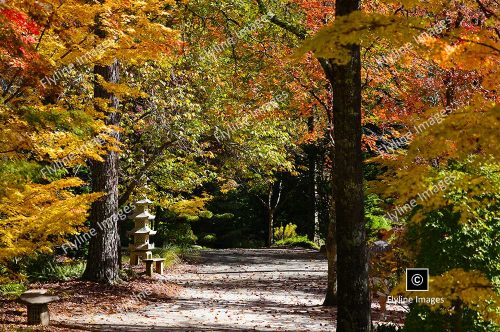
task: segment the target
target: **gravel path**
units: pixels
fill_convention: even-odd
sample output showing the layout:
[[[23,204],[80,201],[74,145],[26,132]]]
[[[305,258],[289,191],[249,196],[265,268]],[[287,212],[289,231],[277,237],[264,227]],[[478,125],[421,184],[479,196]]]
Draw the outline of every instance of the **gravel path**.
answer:
[[[240,249],[202,251],[198,264],[184,266],[177,272],[164,275],[165,281],[179,285],[182,289],[176,298],[169,302],[155,303],[135,312],[73,317],[54,317],[55,323],[74,324],[101,331],[321,331],[334,330],[333,320],[334,310],[321,307],[325,287],[327,264],[325,256],[314,251],[303,250],[261,249],[256,250]]]
[[[154,303],[138,311],[124,313],[57,318],[58,322],[66,324],[80,324],[88,329],[99,331],[311,331],[335,331],[335,310],[321,307],[325,291],[327,263],[325,256],[315,251],[305,250],[261,249],[255,250],[241,249],[203,251],[197,264],[184,266],[177,272],[164,275],[165,281],[181,286],[179,294],[171,301]]]

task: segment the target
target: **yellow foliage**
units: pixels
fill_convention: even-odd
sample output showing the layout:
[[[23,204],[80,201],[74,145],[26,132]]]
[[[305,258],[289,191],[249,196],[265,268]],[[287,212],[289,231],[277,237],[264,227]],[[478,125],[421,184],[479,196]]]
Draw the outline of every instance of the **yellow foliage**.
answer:
[[[225,194],[229,192],[238,188],[239,186],[239,185],[235,180],[229,179],[222,184],[220,191]]]
[[[0,119],[2,126],[0,139],[0,262],[37,252],[48,252],[68,235],[76,233],[83,225],[90,205],[100,194],[73,194],[70,188],[81,186],[83,182],[74,178],[58,180],[47,184],[40,184],[48,168],[71,167],[84,163],[88,159],[102,161],[101,156],[111,151],[118,151],[121,146],[114,134],[121,129],[105,123],[108,112],[113,112],[108,99],[94,98],[90,92],[94,83],[89,77],[92,65],[107,65],[117,60],[124,65],[136,65],[177,51],[177,33],[164,26],[171,13],[164,8],[177,3],[172,0],[163,1],[155,0],[130,1],[118,0],[94,1],[70,0],[66,1],[52,0],[33,1],[13,0],[2,3],[2,7],[27,23],[23,27],[16,21],[2,20],[3,41],[10,41],[0,45],[3,60],[0,64],[0,78],[8,87],[0,100]],[[106,83],[101,81],[101,85],[117,97],[145,97],[143,93],[119,84]],[[77,75],[83,76],[83,81],[76,91],[68,87],[66,80]],[[43,162],[46,166],[40,170],[39,162]]]
[[[372,182],[374,191],[382,193],[386,196],[395,198],[394,206],[402,206],[414,199],[421,208],[411,217],[415,221],[420,221],[426,213],[448,206],[453,205],[453,211],[460,213],[461,223],[478,217],[472,215],[473,211],[488,202],[481,198],[481,193],[499,194],[498,182],[491,178],[485,177],[479,174],[454,171],[441,171],[436,166],[436,160],[444,167],[448,160],[468,160],[468,164],[479,170],[484,164],[498,170],[499,164],[495,162],[494,157],[500,155],[498,144],[498,130],[500,114],[498,105],[492,105],[482,101],[487,105],[480,107],[479,102],[452,112],[440,123],[436,124],[415,136],[408,149],[403,153],[388,159],[380,157],[375,159],[388,167],[388,172],[377,181]],[[452,201],[448,194],[457,188],[467,194],[468,200]]]
[[[46,185],[29,183],[21,186],[3,188],[3,194],[0,199],[0,247],[0,262],[9,260],[15,257],[32,254],[36,252],[51,252],[54,245],[64,243],[64,237],[69,234],[75,234],[84,223],[87,216],[87,211],[91,203],[102,195],[97,193],[91,194],[76,195],[70,192],[68,188],[81,186],[83,182],[76,178],[69,178],[50,183]]]
[[[412,40],[413,35],[415,35],[419,32],[413,28],[422,25],[421,20],[375,13],[365,13],[361,11],[356,11],[346,16],[338,17],[329,25],[322,29],[314,36],[304,42],[296,55],[300,55],[312,50],[316,57],[331,59],[334,63],[342,64],[349,60],[349,50],[345,47],[349,45],[356,44],[366,47],[370,46],[375,42],[382,38],[386,38],[396,45],[403,44]]]
[[[173,203],[170,207],[171,210],[177,214],[183,216],[199,216],[200,212],[205,211],[205,206],[207,202],[211,200],[212,197],[208,195],[204,195],[203,197],[195,197],[191,199],[187,200],[182,200],[178,202]]]
[[[413,161],[417,159],[421,162],[428,161],[437,157],[443,160],[454,158],[464,160],[471,154],[475,154],[479,157],[478,161],[488,159],[490,155],[496,156],[500,156],[500,148],[497,143],[500,137],[498,130],[500,122],[500,106],[485,100],[474,98],[471,105],[453,111],[443,119],[441,123],[434,124],[430,130],[422,131],[412,142],[405,158],[406,162]]]
[[[275,227],[274,230],[274,236],[275,240],[278,240],[292,238],[297,236],[296,229],[297,229],[297,225],[290,223],[285,226]]]
[[[146,93],[139,90],[131,87],[126,84],[111,83],[104,80],[102,76],[98,76],[98,81],[101,86],[108,92],[114,95],[115,97],[120,98],[126,97],[133,98],[147,98],[148,96]]]
[[[9,6],[32,14],[42,26],[47,25],[40,46],[40,53],[58,67],[74,63],[78,65],[94,63],[105,65],[112,63],[116,59],[133,64],[140,64],[151,59],[157,59],[164,53],[173,51],[176,44],[175,40],[177,33],[161,24],[163,18],[168,17],[170,13],[163,9],[168,5],[175,5],[175,1],[160,1],[156,0],[136,1],[110,0],[102,2],[90,2],[74,0],[61,2],[56,0],[48,0],[40,1],[34,6],[32,2],[20,0],[11,0]],[[101,39],[96,35],[87,32],[95,30],[96,17],[99,21],[100,27],[107,37]],[[157,17],[154,23],[150,20],[151,16]]]
[[[449,314],[453,314],[457,308],[458,304],[469,308],[479,313],[484,320],[491,321],[500,325],[500,296],[488,279],[480,271],[466,271],[462,269],[453,269],[438,276],[431,276],[429,280],[429,291],[415,291],[409,292],[405,291],[406,284],[404,280],[391,292],[395,295],[402,295],[408,297],[414,297],[414,296],[431,298],[434,297],[444,299],[444,303],[423,303],[432,310],[439,310]]]

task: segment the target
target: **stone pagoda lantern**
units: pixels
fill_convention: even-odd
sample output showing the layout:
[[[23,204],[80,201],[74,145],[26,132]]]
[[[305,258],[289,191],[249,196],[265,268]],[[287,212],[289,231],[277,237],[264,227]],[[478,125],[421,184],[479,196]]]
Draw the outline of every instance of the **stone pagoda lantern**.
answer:
[[[136,208],[134,213],[131,217],[134,221],[134,228],[127,233],[133,237],[133,243],[129,244],[130,258],[130,265],[139,265],[139,258],[143,260],[148,259],[152,259],[152,249],[154,249],[154,243],[149,243],[149,237],[157,232],[151,229],[151,224],[155,217],[155,216],[149,213],[149,205],[153,202],[147,199],[143,199],[135,203]]]

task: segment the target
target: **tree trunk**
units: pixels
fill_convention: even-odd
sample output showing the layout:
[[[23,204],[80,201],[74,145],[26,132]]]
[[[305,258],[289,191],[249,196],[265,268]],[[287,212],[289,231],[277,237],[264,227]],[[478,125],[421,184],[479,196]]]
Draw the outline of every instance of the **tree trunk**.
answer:
[[[268,208],[268,235],[267,246],[270,247],[273,243],[273,237],[274,219],[274,209],[270,208],[269,210]]]
[[[104,192],[105,196],[93,203],[90,212],[90,217],[91,227],[97,232],[96,236],[91,237],[90,242],[86,268],[83,277],[84,279],[98,282],[113,283],[119,278],[119,266],[118,261],[119,239],[117,224],[118,220],[118,153],[113,151],[102,157],[105,161],[101,162],[93,161],[90,167],[91,171],[92,186],[93,192]],[[119,64],[116,62],[109,66],[94,66],[94,75],[100,74],[106,81],[114,83],[118,82],[119,76]],[[95,83],[94,88],[94,97],[109,99],[111,107],[118,108],[118,99],[106,91],[99,84]],[[110,113],[105,123],[112,125],[119,125],[119,113]],[[116,139],[120,139],[117,131],[112,134]]]
[[[334,177],[337,253],[338,310],[337,315],[337,331],[344,332],[367,332],[371,330],[370,304],[368,282],[368,261],[365,230],[362,161],[361,140],[361,70],[360,49],[359,45],[349,45],[350,57],[348,62],[343,65],[334,64],[332,81],[333,93],[335,155],[334,166],[335,173]],[[336,16],[343,16],[360,9],[360,0],[336,0]]]
[[[463,330],[463,321],[462,314],[463,316],[462,304],[461,300],[456,300],[454,304],[455,310],[452,320],[453,327],[452,328],[452,332],[462,332]]]
[[[314,163],[313,186],[312,184],[313,194],[313,219],[314,229],[313,240],[316,244],[320,245],[320,232],[319,199],[320,201],[319,195],[318,184],[319,180],[318,177],[317,164],[317,160],[315,160]]]
[[[328,262],[328,277],[326,295],[322,306],[335,306],[338,304],[337,289],[337,276],[336,272],[337,256],[337,246],[335,236],[335,215],[331,214],[328,229],[326,241],[326,250]]]
[[[319,204],[318,179],[318,166],[317,168],[318,150],[317,143],[312,143],[307,146],[306,149],[308,157],[309,181],[309,188],[311,214],[310,215],[312,230],[313,241],[317,244],[319,244],[320,238]],[[313,134],[315,127],[315,120],[314,115],[310,115],[308,119],[308,132]]]
[[[326,240],[326,249],[328,264],[328,275],[326,295],[323,305],[326,306],[334,306],[338,305],[338,297],[337,293],[338,289],[337,280],[337,252],[336,229],[335,193],[335,188],[333,187],[335,174],[333,167],[329,171],[329,178],[332,184],[332,187],[329,191],[325,192],[326,196],[325,198],[328,203],[328,208],[327,212],[328,216],[328,224]],[[332,142],[332,149],[329,150],[330,158],[334,165],[334,159],[335,161],[333,138],[333,133],[331,130],[328,134]],[[330,128],[333,128],[333,122],[330,122]],[[331,117],[329,121],[334,121]]]
[[[274,220],[278,207],[281,202],[282,184],[282,180],[279,180],[278,185],[277,191],[277,196],[274,203],[273,202],[274,195],[275,191],[275,187],[276,183],[271,183],[268,188],[268,194],[267,201],[265,201],[259,197],[259,199],[265,208],[266,208],[267,214],[268,231],[267,246],[270,247],[273,243],[273,235]]]
[[[322,58],[318,59],[325,73],[333,88],[333,93],[335,156],[334,166],[335,172],[334,182],[336,207],[337,267],[338,295],[337,332],[359,332],[370,331],[371,320],[370,315],[370,305],[368,285],[368,261],[365,234],[361,142],[361,72],[360,47],[356,45],[350,45],[350,59],[346,65],[336,65],[332,62]],[[337,0],[335,6],[335,16],[347,15],[360,9],[360,0]],[[307,37],[307,31],[273,15],[271,22],[292,33],[302,40]],[[257,0],[261,14],[267,14],[267,8],[262,0]]]

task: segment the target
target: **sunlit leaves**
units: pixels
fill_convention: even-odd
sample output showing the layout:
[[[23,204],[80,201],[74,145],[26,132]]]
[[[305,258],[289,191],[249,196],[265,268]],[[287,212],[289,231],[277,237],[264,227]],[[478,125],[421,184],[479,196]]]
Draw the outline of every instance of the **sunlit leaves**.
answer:
[[[79,179],[71,178],[63,180],[55,181],[47,185],[28,183],[19,187],[4,187],[0,201],[0,209],[2,217],[0,221],[0,261],[5,261],[18,256],[29,255],[35,252],[51,252],[53,245],[63,243],[65,235],[76,233],[86,219],[88,206],[102,195],[98,194],[73,195],[68,188],[81,186],[83,182]]]
[[[118,59],[123,66],[134,66],[178,51],[177,33],[170,28],[171,11],[166,8],[176,4],[172,1],[129,1],[113,0],[98,2],[73,0],[61,2],[53,0],[33,1],[13,0],[0,4],[0,79],[2,86],[0,117],[2,128],[0,135],[0,170],[2,181],[0,212],[2,261],[42,251],[46,252],[62,241],[65,235],[75,233],[84,222],[89,205],[100,193],[77,195],[84,183],[77,179],[66,179],[68,168],[83,166],[89,161],[102,161],[101,155],[122,148],[114,135],[120,128],[106,125],[104,119],[112,112],[107,99],[94,98],[93,88],[98,78],[93,78],[93,65],[106,65]],[[121,98],[145,98],[146,92],[120,84],[103,84],[105,89]]]
[[[417,30],[411,29],[415,26],[421,25],[419,20],[411,20],[404,18],[373,13],[373,14],[364,13],[359,10],[348,15],[336,18],[330,25],[322,29],[314,36],[305,42],[301,48],[301,52],[313,51],[316,57],[332,59],[332,61],[339,63],[345,63],[349,57],[348,50],[345,46],[356,44],[366,47],[370,46],[384,38],[390,40],[395,47],[399,46],[405,42],[411,41]]]
[[[429,283],[429,291],[425,292],[405,292],[405,282],[401,283],[393,291],[394,294],[403,294],[408,297],[443,298],[444,303],[423,303],[433,310],[438,310],[448,315],[452,315],[465,306],[477,312],[481,315],[482,319],[491,321],[500,325],[500,297],[489,280],[479,271],[466,271],[462,269],[453,269],[437,276],[431,276]]]

